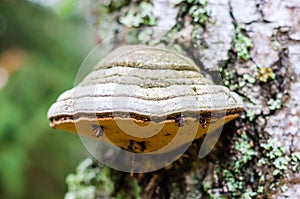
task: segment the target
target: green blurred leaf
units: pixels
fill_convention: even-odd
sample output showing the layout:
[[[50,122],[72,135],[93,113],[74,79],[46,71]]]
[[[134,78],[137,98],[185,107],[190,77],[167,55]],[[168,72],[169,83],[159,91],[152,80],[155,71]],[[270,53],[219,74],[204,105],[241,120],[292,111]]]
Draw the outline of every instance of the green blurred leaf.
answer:
[[[68,16],[73,12],[74,8],[76,5],[78,1],[79,0],[61,0],[59,3],[58,7],[58,11],[60,15],[64,17]]]

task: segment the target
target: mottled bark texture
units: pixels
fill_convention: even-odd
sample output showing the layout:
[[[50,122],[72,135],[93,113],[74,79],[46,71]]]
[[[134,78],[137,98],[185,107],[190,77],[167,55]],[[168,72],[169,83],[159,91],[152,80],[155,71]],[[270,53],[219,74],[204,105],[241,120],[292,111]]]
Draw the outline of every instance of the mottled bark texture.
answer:
[[[291,166],[298,167],[299,161],[291,161],[296,158],[295,152],[300,152],[300,94],[300,0],[237,0],[181,1],[175,5],[175,1],[154,0],[149,2],[152,6],[151,16],[156,18],[155,25],[165,28],[173,28],[165,41],[166,45],[175,44],[179,46],[214,80],[221,70],[221,76],[225,85],[239,94],[244,98],[245,106],[245,112],[240,119],[225,126],[221,137],[215,149],[205,159],[199,159],[197,155],[199,144],[195,143],[180,159],[167,168],[154,172],[142,174],[135,174],[131,179],[128,174],[111,170],[109,175],[116,180],[114,191],[110,196],[116,196],[120,193],[126,193],[129,198],[133,196],[132,189],[124,190],[121,183],[128,182],[134,180],[139,188],[138,195],[143,198],[292,198],[300,198],[300,174],[291,172]],[[119,24],[118,31],[128,28],[128,21],[120,19],[132,9],[141,3],[124,1],[122,6],[115,10],[111,9],[106,13],[115,19],[115,23]],[[149,19],[131,27],[144,27],[149,25]],[[201,10],[200,15],[193,6],[198,6]],[[275,147],[273,143],[281,143],[282,147]]]

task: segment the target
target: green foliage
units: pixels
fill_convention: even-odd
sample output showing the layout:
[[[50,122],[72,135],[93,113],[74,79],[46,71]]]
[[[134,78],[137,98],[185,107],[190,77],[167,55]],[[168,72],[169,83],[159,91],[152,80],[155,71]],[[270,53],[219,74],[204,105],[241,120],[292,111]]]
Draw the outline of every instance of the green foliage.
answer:
[[[129,186],[128,190],[125,190],[118,192],[116,198],[121,199],[132,199],[130,198],[140,199],[141,197],[142,189],[143,188],[139,186],[137,180],[135,179],[130,179],[129,182]]]
[[[253,46],[251,38],[247,37],[243,32],[241,27],[239,26],[238,25],[235,29],[235,35],[233,41],[233,47],[234,51],[237,53],[238,58],[245,60],[248,60],[250,57],[250,48]]]
[[[78,0],[61,0],[58,5],[58,12],[61,16],[65,17],[70,15],[74,10],[74,9],[78,2]]]
[[[104,8],[108,10],[107,11],[108,13],[113,14],[115,12],[120,10],[124,7],[128,6],[130,2],[129,0],[108,0],[104,2],[101,2],[100,7],[106,7]],[[96,2],[96,5],[99,5],[99,1],[97,0],[92,0]]]
[[[72,86],[76,71],[80,64],[83,57],[77,49],[79,49],[75,41],[80,35],[76,32],[75,23],[71,20],[63,23],[49,10],[36,4],[18,0],[1,1],[0,12],[7,20],[7,28],[0,38],[0,53],[9,52],[12,48],[24,52],[25,58],[20,65],[20,69],[12,74],[6,86],[0,92],[0,163],[0,195],[4,198],[60,198],[64,192],[63,178],[83,153],[80,142],[76,136],[52,130],[49,126],[49,122],[46,115],[48,108],[55,100],[59,93]],[[18,54],[12,54],[13,59],[18,60]],[[9,65],[2,65],[8,68]]]

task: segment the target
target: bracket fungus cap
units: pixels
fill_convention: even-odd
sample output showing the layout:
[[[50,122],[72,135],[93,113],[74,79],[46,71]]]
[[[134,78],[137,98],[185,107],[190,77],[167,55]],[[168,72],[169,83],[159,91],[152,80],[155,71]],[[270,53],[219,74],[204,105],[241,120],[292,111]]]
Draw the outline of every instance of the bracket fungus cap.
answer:
[[[243,102],[237,94],[229,91],[226,87],[209,83],[200,72],[200,70],[192,60],[186,57],[162,48],[137,45],[121,47],[112,52],[99,62],[91,73],[86,76],[83,81],[73,88],[61,94],[56,101],[50,108],[48,112],[51,127],[85,135],[117,146],[123,149],[137,153],[157,151],[169,144],[175,136],[180,136],[176,143],[166,147],[165,151],[169,151],[177,148],[206,134],[215,130],[224,124],[238,117],[243,110]],[[190,130],[195,129],[195,134],[191,135]]]

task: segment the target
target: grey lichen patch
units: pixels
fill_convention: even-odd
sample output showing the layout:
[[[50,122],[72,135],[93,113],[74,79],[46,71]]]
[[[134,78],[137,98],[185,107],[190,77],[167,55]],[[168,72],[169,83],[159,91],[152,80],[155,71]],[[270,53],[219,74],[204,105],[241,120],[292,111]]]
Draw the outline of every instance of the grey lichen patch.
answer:
[[[171,29],[172,27],[176,25],[176,17],[178,13],[179,8],[173,5],[177,2],[176,0],[162,1],[158,0],[154,0],[153,2],[152,0],[153,7],[152,12],[156,19],[156,24],[159,28],[163,28],[167,30]],[[161,13],[164,13],[164,15],[161,15]]]
[[[241,1],[237,0],[231,0],[232,14],[234,17],[236,22],[239,23],[244,23],[242,24],[250,23],[256,21],[260,19],[260,16],[258,12],[257,13],[256,1],[254,0]]]
[[[298,15],[293,13],[293,12],[298,13],[295,9],[297,9],[299,5],[299,2],[295,1],[288,1],[274,0],[272,1],[266,1],[262,3],[261,2],[260,8],[262,13],[263,19],[269,22],[271,22],[274,27],[287,26],[294,27],[292,28],[297,28],[295,23],[297,23],[297,17],[299,17],[299,13]]]
[[[258,22],[257,23],[253,23],[246,27],[247,32],[249,32],[249,36],[252,40],[253,46],[250,53],[251,53],[251,57],[257,66],[262,67],[271,67],[279,58],[279,53],[281,49],[279,48],[278,43],[274,46],[274,37],[276,37],[276,30],[269,24]]]
[[[207,23],[205,29],[205,30],[201,36],[201,46],[198,52],[200,56],[198,57],[203,64],[205,69],[212,71],[216,71],[218,66],[222,63],[229,59],[228,53],[231,48],[231,45],[234,34],[234,28],[232,19],[230,15],[230,8],[228,0],[218,0],[214,1],[209,1],[207,8],[208,12],[213,23]]]

